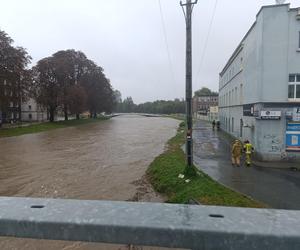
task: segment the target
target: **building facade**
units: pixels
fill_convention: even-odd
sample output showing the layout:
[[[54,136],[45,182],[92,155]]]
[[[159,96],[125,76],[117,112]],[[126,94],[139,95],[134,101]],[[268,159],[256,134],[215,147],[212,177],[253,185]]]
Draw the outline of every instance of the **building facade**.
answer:
[[[249,139],[254,146],[257,159],[269,161],[285,160],[294,161],[300,161],[300,13],[300,9],[290,8],[289,4],[263,6],[256,17],[256,21],[242,40],[220,74],[219,81],[219,117],[222,129],[242,140]]]
[[[31,98],[26,101],[22,101],[18,91],[8,81],[4,80],[0,86],[0,124],[5,123],[14,123],[19,121],[34,122],[44,121],[47,120],[47,112],[41,106],[37,104],[35,100]]]
[[[215,107],[218,106],[218,95],[209,95],[207,96],[199,96],[201,97],[195,96],[193,99],[193,112],[196,116],[196,114],[201,115],[208,115],[209,112],[211,107]]]
[[[47,112],[39,105],[38,105],[34,99],[30,98],[27,102],[21,104],[21,121],[28,122],[40,122],[48,120]]]

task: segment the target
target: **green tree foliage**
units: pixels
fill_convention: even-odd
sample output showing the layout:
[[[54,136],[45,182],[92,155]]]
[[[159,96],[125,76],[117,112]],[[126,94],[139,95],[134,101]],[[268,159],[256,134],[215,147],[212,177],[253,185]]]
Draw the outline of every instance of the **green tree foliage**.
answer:
[[[86,110],[90,112],[91,116],[96,117],[97,113],[106,112],[111,112],[113,107],[113,91],[110,82],[103,73],[103,69],[87,58],[82,52],[73,50],[68,50],[64,51],[58,51],[50,57],[40,60],[34,68],[34,81],[35,85],[34,92],[37,102],[47,108],[50,115],[50,121],[53,121],[55,112],[59,109],[63,110],[66,121],[68,118],[68,114],[76,114],[76,117],[79,118],[79,114]]]
[[[65,120],[68,120],[68,114],[70,110],[70,105],[69,101],[73,99],[69,94],[75,94],[73,86],[77,85],[79,81],[83,74],[85,74],[88,70],[89,62],[85,54],[80,51],[70,50],[63,50],[55,53],[52,57],[53,63],[55,66],[55,75],[61,91],[60,98],[61,98],[60,103],[61,103],[65,118]],[[77,95],[82,92],[76,91]],[[79,111],[75,113],[78,114]]]
[[[97,113],[106,112],[110,113],[113,108],[113,91],[110,82],[106,77],[101,67],[97,66],[94,62],[90,61],[89,67],[87,72],[83,75],[79,82],[81,86],[83,86],[87,94],[87,109],[90,113],[92,117],[96,117]]]
[[[176,99],[173,101],[157,100],[159,101],[149,102],[143,103],[138,105],[134,104],[134,103],[131,97],[127,97],[122,103],[119,103],[119,105],[116,110],[116,112],[122,112],[126,113],[131,112],[140,113],[161,114],[170,114],[181,113],[185,113],[185,102],[182,100]]]
[[[67,98],[66,102],[68,103],[68,107],[71,114],[76,114],[76,119],[79,119],[80,113],[86,111],[87,96],[86,92],[84,88],[78,84],[70,86],[67,90]]]
[[[21,112],[20,107],[21,101],[26,100],[29,94],[30,84],[30,72],[27,68],[27,66],[30,62],[31,58],[23,47],[13,47],[13,41],[5,32],[0,30],[0,111],[7,112],[12,102],[16,108],[17,105],[20,113]]]
[[[217,92],[213,92],[213,91],[206,87],[203,87],[199,90],[195,91],[194,95],[199,97],[202,96],[209,96],[214,95],[212,96],[217,96],[218,94]]]
[[[60,87],[58,83],[58,80],[55,74],[55,65],[52,57],[48,57],[39,61],[33,69],[33,81],[34,87],[32,91],[35,98],[38,103],[47,108],[50,116],[49,117],[50,121],[53,122],[55,113],[59,105],[60,105],[59,100],[61,100],[60,95],[61,97],[61,92]]]

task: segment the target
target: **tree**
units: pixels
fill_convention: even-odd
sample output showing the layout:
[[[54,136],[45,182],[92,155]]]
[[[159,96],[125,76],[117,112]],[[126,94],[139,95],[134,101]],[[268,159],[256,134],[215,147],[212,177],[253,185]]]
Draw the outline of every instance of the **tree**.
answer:
[[[72,114],[76,114],[76,119],[79,119],[80,117],[80,113],[84,112],[86,109],[87,95],[84,88],[82,86],[78,85],[72,85],[74,86],[70,86],[67,91],[67,100],[66,100],[68,104],[69,110]]]
[[[118,90],[114,90],[113,93],[113,108],[114,112],[121,112],[122,102],[122,96],[120,91]]]
[[[47,108],[50,114],[50,120],[53,121],[54,115],[58,108],[62,109],[66,120],[68,120],[68,114],[71,113],[76,114],[77,119],[83,111],[89,110],[92,117],[96,117],[97,113],[106,112],[111,112],[113,107],[113,91],[110,82],[103,73],[103,69],[87,58],[82,52],[73,50],[67,50],[65,51],[58,51],[50,57],[40,60],[34,69],[35,75],[35,85],[36,83],[35,94],[36,100],[41,104]]]
[[[114,101],[117,103],[121,103],[122,101],[122,96],[120,91],[118,90],[114,90],[113,94],[114,96]]]
[[[60,86],[61,92],[60,99],[59,101],[64,112],[65,120],[68,120],[68,112],[70,109],[71,102],[70,104],[69,101],[72,100],[72,96],[67,96],[71,93],[74,94],[73,86],[77,85],[82,75],[88,71],[89,62],[85,54],[80,51],[70,50],[63,50],[55,53],[52,57],[53,62],[55,66],[54,71],[55,71],[55,75]],[[78,94],[78,89],[77,92]]]
[[[0,110],[6,112],[10,109],[11,102],[15,108],[17,107],[19,114],[19,119],[21,116],[21,102],[26,100],[29,96],[30,84],[30,72],[27,68],[27,66],[30,62],[31,58],[23,47],[16,47],[12,46],[13,41],[5,32],[0,30]],[[16,113],[14,109],[13,114],[15,117]]]
[[[55,69],[55,65],[54,61],[52,57],[48,57],[38,61],[37,65],[33,69],[33,79],[34,87],[32,91],[33,95],[38,103],[47,108],[50,116],[49,118],[50,122],[54,122],[54,116],[60,103],[58,102],[61,98],[61,91],[60,86],[57,79]]]
[[[80,84],[85,90],[87,94],[87,107],[92,117],[96,118],[97,113],[106,112],[111,112],[113,107],[113,91],[110,82],[103,73],[103,69],[91,61],[90,60],[88,71],[84,74],[80,80]]]
[[[127,98],[123,100],[123,104],[124,112],[128,112],[128,113],[136,111],[135,110],[135,105],[133,101],[132,97],[127,97]]]
[[[210,95],[214,96],[216,96],[219,94],[216,92],[214,92],[210,90],[210,89],[206,87],[203,87],[199,90],[195,91],[194,95],[199,97],[202,96],[212,96]]]

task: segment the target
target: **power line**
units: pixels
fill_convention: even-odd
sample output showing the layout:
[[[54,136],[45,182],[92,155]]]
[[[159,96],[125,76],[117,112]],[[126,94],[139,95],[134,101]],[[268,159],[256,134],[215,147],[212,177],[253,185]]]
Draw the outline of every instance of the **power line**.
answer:
[[[176,83],[175,76],[173,68],[173,66],[171,58],[169,46],[167,36],[166,27],[164,19],[162,7],[161,2],[162,1],[158,0],[159,7],[161,20],[163,33],[164,35],[164,39],[167,52],[168,59],[170,70],[172,77],[174,83]]]
[[[196,83],[197,81],[202,69],[204,59],[207,48],[210,35],[212,28],[213,22],[215,17],[218,1],[219,0],[216,0],[215,3],[212,16],[210,22],[208,32],[206,37],[205,42],[201,56],[199,69],[196,76]]]

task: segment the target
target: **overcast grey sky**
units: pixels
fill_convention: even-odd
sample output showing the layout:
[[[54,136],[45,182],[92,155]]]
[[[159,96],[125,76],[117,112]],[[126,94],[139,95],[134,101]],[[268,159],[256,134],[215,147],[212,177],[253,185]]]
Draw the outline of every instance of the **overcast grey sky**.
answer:
[[[185,84],[184,80],[185,68],[185,25],[182,11],[179,4],[179,0],[161,0],[163,15],[171,59],[170,66],[166,47],[158,0],[25,0],[0,0],[1,7],[0,24],[0,29],[5,31],[15,40],[15,44],[26,48],[33,59],[33,65],[42,58],[50,55],[58,50],[67,49],[81,50],[90,58],[102,66],[113,87],[121,91],[122,97],[131,96],[136,103],[161,99],[183,98],[185,94]],[[215,15],[206,50],[204,54],[202,68],[200,65],[209,26],[216,0],[199,0],[194,9],[193,18],[193,50],[194,75],[193,90],[206,86],[214,90],[218,90],[218,74],[244,35],[255,20],[256,15],[262,5],[274,4],[276,0],[218,0]],[[300,0],[290,0],[291,7],[300,7]]]

